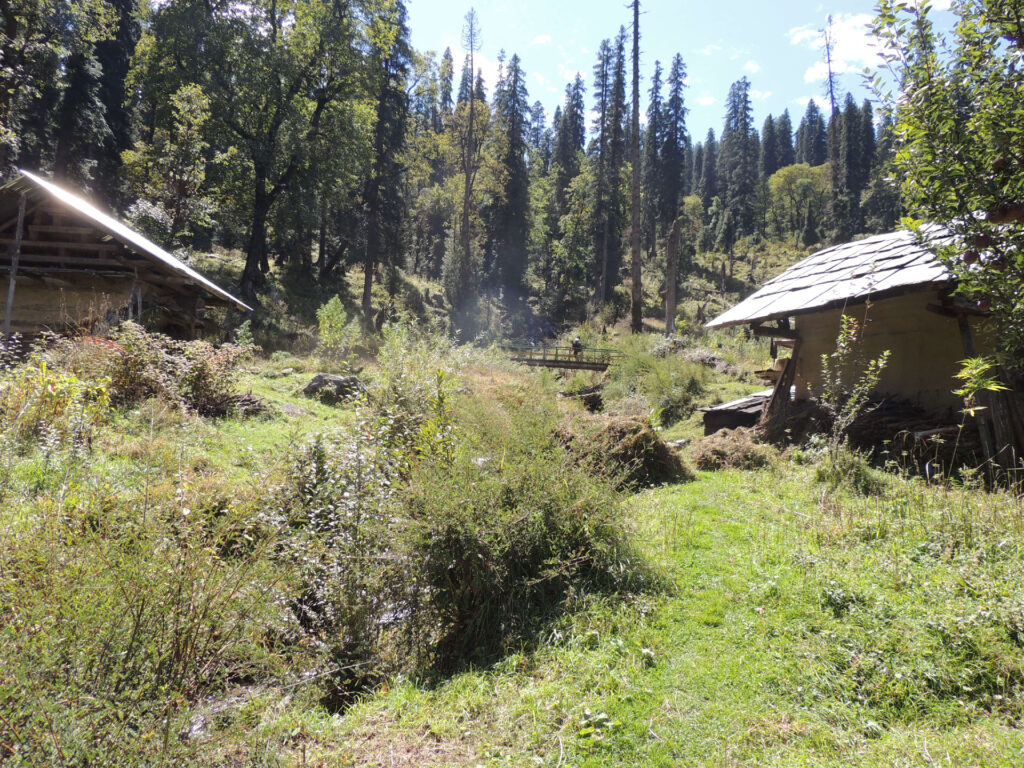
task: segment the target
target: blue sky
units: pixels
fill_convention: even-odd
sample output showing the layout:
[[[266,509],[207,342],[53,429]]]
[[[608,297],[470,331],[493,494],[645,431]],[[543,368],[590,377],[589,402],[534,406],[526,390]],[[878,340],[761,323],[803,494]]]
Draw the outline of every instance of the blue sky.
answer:
[[[704,0],[641,0],[641,110],[646,109],[646,94],[656,59],[666,68],[676,52],[681,53],[688,68],[688,128],[695,139],[702,139],[710,126],[720,133],[729,84],[745,75],[751,80],[751,94],[758,127],[768,113],[778,115],[788,107],[795,129],[810,97],[822,106],[824,69],[818,33],[831,13],[835,40],[835,70],[840,73],[844,93],[848,89],[859,101],[869,95],[860,73],[877,60],[867,26],[873,17],[874,0],[834,0],[830,3],[798,1]],[[598,44],[632,19],[624,0],[468,0],[461,4],[445,0],[407,0],[412,41],[417,50],[441,52],[450,45],[459,71],[464,53],[460,44],[463,17],[471,5],[476,9],[482,33],[482,46],[478,58],[491,93],[499,50],[520,54],[532,102],[540,99],[550,116],[563,97],[565,84],[580,71],[589,87]],[[948,6],[948,0],[939,0],[934,6]]]

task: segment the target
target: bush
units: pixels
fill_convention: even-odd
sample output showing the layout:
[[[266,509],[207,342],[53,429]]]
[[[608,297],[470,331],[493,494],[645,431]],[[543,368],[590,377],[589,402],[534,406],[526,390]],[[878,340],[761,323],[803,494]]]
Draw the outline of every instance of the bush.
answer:
[[[698,468],[702,470],[743,469],[747,470],[768,466],[776,453],[768,446],[755,441],[755,432],[749,428],[740,427],[735,429],[724,429],[703,438],[696,443],[693,453],[693,458]]]
[[[445,673],[467,663],[489,663],[509,647],[531,638],[539,623],[564,610],[573,596],[584,591],[608,591],[642,587],[643,571],[622,528],[618,501],[604,484],[577,471],[559,450],[541,456],[515,459],[484,470],[470,460],[451,466],[432,461],[418,467],[400,496],[405,521],[399,528],[401,561],[419,587],[418,635],[429,639],[427,659],[434,668]]]
[[[323,357],[347,367],[351,360],[354,348],[361,336],[358,322],[354,319],[350,320],[339,297],[334,296],[317,310],[318,334],[317,353]]]
[[[281,637],[287,628],[277,608],[281,578],[265,555],[269,539],[242,552],[237,543],[248,526],[245,513],[229,508],[148,510],[148,517],[138,515],[141,503],[100,511],[69,507],[16,530],[7,529],[0,553],[6,566],[0,574],[0,722],[0,763],[9,758],[11,765],[156,765],[189,758],[194,752],[190,706],[201,697],[220,693],[229,684],[268,672],[267,637]]]
[[[668,426],[690,415],[695,407],[694,398],[702,393],[709,374],[701,365],[689,362],[675,355],[657,356],[654,352],[659,350],[660,340],[646,335],[630,337],[623,345],[623,357],[610,367],[604,394],[609,410],[615,410],[614,401],[642,397],[648,402],[652,419],[663,426]]]
[[[92,428],[106,415],[109,403],[109,379],[104,378],[91,382],[82,380],[73,374],[56,371],[40,354],[34,354],[26,363],[6,372],[0,372],[0,430],[19,443],[39,438],[61,441],[69,439],[78,443],[85,442]]]
[[[113,352],[109,357],[109,372],[112,400],[119,405],[134,405],[151,397],[157,396],[204,416],[222,416],[233,410],[238,363],[251,355],[253,348],[228,343],[217,347],[203,341],[177,341],[163,335],[149,332],[133,322],[125,322],[117,329],[111,342],[105,342]]]

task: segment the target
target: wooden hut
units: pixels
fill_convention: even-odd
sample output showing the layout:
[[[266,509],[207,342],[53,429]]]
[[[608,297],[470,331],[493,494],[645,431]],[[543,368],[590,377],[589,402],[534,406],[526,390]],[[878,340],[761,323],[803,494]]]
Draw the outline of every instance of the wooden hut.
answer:
[[[782,365],[775,366],[778,373],[768,410],[782,409],[791,399],[805,400],[821,393],[823,355],[834,351],[842,314],[852,315],[862,323],[861,342],[865,359],[873,359],[888,349],[891,355],[875,394],[957,421],[964,401],[952,392],[958,385],[955,376],[963,359],[992,351],[981,321],[985,313],[973,304],[953,295],[954,281],[945,266],[909,231],[900,231],[870,237],[817,252],[784,271],[746,299],[708,323],[712,329],[747,324],[756,335],[774,338],[779,348],[792,350]],[[989,420],[991,446],[1021,446],[1020,399],[1012,394],[992,399]],[[943,228],[931,225],[924,234],[933,242],[946,237]]]
[[[44,331],[88,330],[115,318],[145,319],[151,327],[178,336],[193,336],[201,326],[206,306],[233,306],[248,312],[250,307],[135,231],[69,191],[28,171],[22,171],[0,189],[0,274],[6,272],[8,280],[0,285],[2,332],[31,335]]]

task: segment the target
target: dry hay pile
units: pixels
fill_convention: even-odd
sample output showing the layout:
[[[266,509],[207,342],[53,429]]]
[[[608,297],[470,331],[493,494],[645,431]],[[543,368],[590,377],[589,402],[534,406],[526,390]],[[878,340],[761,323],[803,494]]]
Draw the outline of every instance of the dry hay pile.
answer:
[[[739,469],[754,469],[767,466],[775,456],[775,452],[770,446],[757,442],[757,433],[753,428],[740,427],[735,429],[723,429],[699,440],[696,444],[692,454],[697,467],[702,470]]]
[[[647,419],[627,417],[592,416],[586,415],[562,423],[557,428],[557,436],[567,447],[574,458],[593,472],[610,476],[620,488],[636,488],[672,482],[684,482],[694,478],[694,473],[668,444],[654,431]]]

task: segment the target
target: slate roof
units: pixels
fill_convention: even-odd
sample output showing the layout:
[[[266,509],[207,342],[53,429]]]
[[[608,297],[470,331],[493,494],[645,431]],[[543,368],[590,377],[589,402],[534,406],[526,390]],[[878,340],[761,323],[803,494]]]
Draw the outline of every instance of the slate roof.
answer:
[[[896,292],[917,286],[946,283],[951,279],[948,270],[924,244],[918,243],[913,232],[902,230],[870,237],[819,251],[794,265],[769,281],[755,293],[708,323],[707,327],[723,327],[772,320],[829,309],[877,295]],[[925,234],[932,243],[941,242],[946,238],[945,229],[935,225],[926,225]]]
[[[19,170],[20,177],[16,177],[3,188],[37,195],[41,192],[49,195],[76,212],[131,250],[156,261],[159,268],[185,278],[188,282],[201,287],[219,299],[235,305],[246,312],[252,308],[137,232],[98,209],[90,203],[59,186],[28,171]]]

